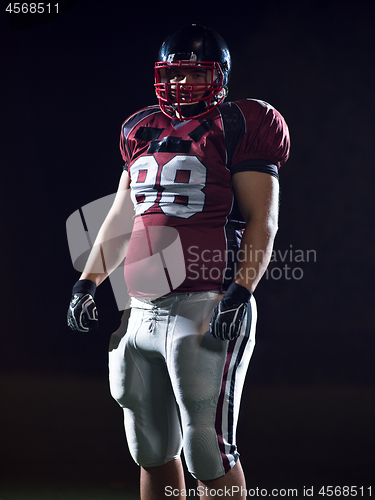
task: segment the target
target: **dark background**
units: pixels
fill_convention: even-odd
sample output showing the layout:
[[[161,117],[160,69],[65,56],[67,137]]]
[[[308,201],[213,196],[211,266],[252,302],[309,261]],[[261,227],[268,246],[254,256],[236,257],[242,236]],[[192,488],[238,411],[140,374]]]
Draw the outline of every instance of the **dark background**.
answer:
[[[88,335],[73,334],[64,322],[72,285],[80,277],[71,264],[65,229],[66,218],[79,207],[115,191],[123,167],[118,147],[120,125],[129,114],[156,101],[153,88],[153,64],[165,35],[189,23],[203,24],[219,31],[230,47],[233,63],[228,99],[257,98],[272,103],[286,118],[292,138],[291,157],[280,172],[281,197],[280,228],[274,248],[282,253],[292,250],[306,257],[311,249],[310,261],[297,262],[292,258],[271,263],[269,279],[264,278],[256,291],[259,313],[257,345],[247,379],[238,438],[249,486],[371,485],[373,475],[375,393],[373,285],[374,281],[373,178],[374,113],[375,109],[373,56],[374,32],[371,2],[296,1],[232,2],[225,4],[177,2],[106,2],[84,0],[59,2],[61,15],[51,18],[8,17],[3,6],[0,21],[1,65],[1,250],[2,274],[0,354],[2,459],[4,481],[97,481],[124,489],[137,483],[137,467],[129,460],[123,435],[121,411],[107,393],[107,347],[110,334],[117,328],[120,316],[109,283],[104,283],[97,292],[101,331]],[[288,279],[272,269],[287,266],[299,279]]]

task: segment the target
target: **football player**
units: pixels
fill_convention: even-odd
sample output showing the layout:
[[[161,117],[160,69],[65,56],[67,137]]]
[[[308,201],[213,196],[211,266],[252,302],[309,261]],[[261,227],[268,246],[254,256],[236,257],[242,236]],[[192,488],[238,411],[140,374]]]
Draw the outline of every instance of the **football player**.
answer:
[[[100,231],[85,271],[74,286],[67,321],[74,330],[88,331],[98,325],[98,317],[94,297],[97,286],[125,259],[125,278],[131,298],[130,309],[125,311],[121,327],[112,335],[109,357],[111,394],[123,409],[126,434],[131,454],[141,468],[141,499],[165,498],[170,491],[177,498],[183,498],[185,485],[180,455],[183,449],[188,470],[197,479],[201,498],[210,498],[231,491],[232,498],[245,497],[246,485],[236,442],[236,428],[243,384],[255,341],[256,305],[253,293],[268,265],[278,224],[278,170],[289,156],[289,132],[283,117],[268,103],[253,99],[225,102],[231,70],[231,57],[226,43],[215,31],[202,26],[192,25],[170,34],[162,44],[155,67],[155,89],[159,104],[139,110],[125,121],[121,129],[120,146],[124,167],[115,201]],[[119,237],[128,193],[134,202],[134,226],[130,242]],[[174,252],[167,252],[168,245],[178,234],[184,260],[174,261]],[[173,276],[178,266],[182,266],[182,278],[175,287]],[[169,283],[169,293],[161,293],[161,281]],[[94,267],[97,262],[104,264],[101,271]]]

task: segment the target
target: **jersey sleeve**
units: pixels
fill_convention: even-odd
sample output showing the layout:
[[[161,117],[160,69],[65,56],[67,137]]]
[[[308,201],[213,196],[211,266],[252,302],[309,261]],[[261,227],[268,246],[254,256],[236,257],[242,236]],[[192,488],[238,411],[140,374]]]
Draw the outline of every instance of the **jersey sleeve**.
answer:
[[[137,141],[136,131],[142,121],[146,119],[151,115],[158,113],[160,113],[160,108],[157,106],[150,106],[140,110],[132,115],[122,124],[120,136],[120,144],[119,144],[121,155],[123,159],[124,163],[123,170],[128,170],[130,163],[132,160]]]
[[[249,99],[245,101],[240,101],[236,103],[239,107],[243,115],[245,123],[245,128],[244,133],[235,150],[231,162],[231,171],[232,175],[237,172],[244,171],[256,171],[265,172],[277,177],[279,168],[286,162],[289,156],[290,144],[290,140],[288,127],[282,115],[274,108],[269,104],[263,101]]]
[[[120,151],[121,155],[124,162],[123,170],[128,170],[129,160],[128,153],[126,147],[126,141],[124,135],[124,129],[122,125],[121,129],[120,138],[120,145],[119,143]]]

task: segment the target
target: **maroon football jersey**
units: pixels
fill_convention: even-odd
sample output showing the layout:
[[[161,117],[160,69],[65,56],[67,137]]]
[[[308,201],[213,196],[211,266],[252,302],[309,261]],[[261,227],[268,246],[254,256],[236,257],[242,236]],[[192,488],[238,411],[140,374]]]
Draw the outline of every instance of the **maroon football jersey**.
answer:
[[[173,120],[164,115],[157,106],[145,108],[128,118],[122,126],[120,144],[121,153],[130,176],[132,197],[135,208],[135,223],[125,262],[125,278],[131,296],[160,296],[161,281],[167,279],[169,292],[224,291],[234,278],[236,255],[244,223],[236,202],[230,178],[235,172],[252,170],[263,172],[278,177],[278,169],[287,160],[289,153],[289,133],[286,123],[278,111],[263,101],[250,99],[222,104],[203,117],[186,121]],[[160,265],[166,274],[160,275]]]

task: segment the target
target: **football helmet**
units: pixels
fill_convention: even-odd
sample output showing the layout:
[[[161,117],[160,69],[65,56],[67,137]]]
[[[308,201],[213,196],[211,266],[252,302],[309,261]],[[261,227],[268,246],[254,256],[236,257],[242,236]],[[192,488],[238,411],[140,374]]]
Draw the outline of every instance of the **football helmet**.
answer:
[[[161,111],[169,117],[185,120],[202,116],[221,103],[226,97],[228,90],[228,85],[231,69],[231,57],[227,45],[220,35],[211,29],[197,25],[192,25],[177,31],[166,38],[159,51],[158,60],[155,64],[155,89]],[[200,74],[199,83],[193,83],[191,78],[185,78],[190,72]],[[176,79],[173,75],[180,74]]]

